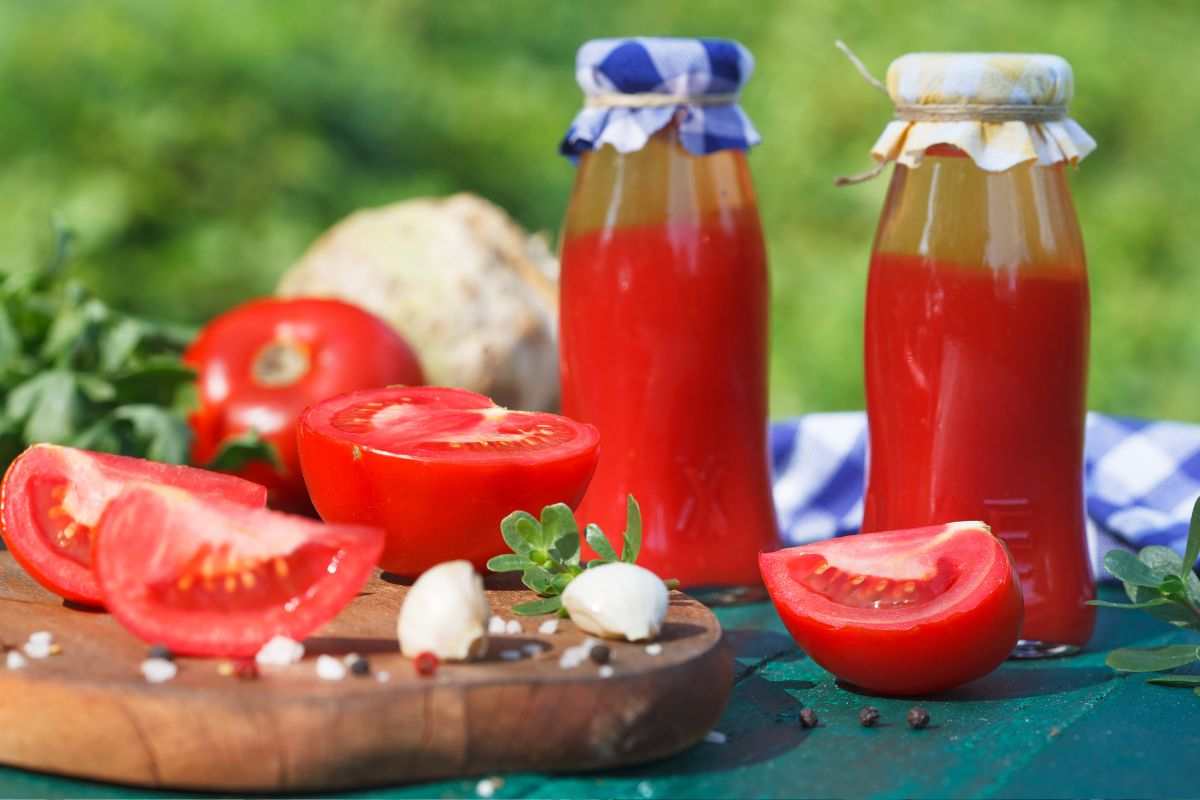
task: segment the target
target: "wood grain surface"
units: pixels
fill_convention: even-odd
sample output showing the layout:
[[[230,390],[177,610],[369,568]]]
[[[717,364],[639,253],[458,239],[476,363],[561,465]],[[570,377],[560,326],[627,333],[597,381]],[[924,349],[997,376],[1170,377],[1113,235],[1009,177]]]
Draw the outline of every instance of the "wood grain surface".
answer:
[[[605,679],[592,661],[570,670],[559,667],[560,652],[584,638],[568,620],[553,635],[535,633],[543,617],[522,619],[526,634],[492,637],[486,658],[476,663],[443,665],[434,677],[422,678],[398,651],[394,625],[406,588],[377,576],[338,618],[306,643],[306,658],[297,665],[265,669],[257,681],[220,676],[216,660],[180,658],[178,677],[163,684],[147,684],[138,668],[148,649],[105,613],[72,608],[31,581],[5,552],[0,552],[0,642],[19,646],[36,630],[51,631],[63,652],[15,671],[0,667],[0,763],[64,775],[143,786],[234,791],[328,790],[518,770],[579,771],[645,762],[679,752],[701,739],[721,715],[732,687],[733,661],[716,618],[700,603],[674,591],[659,655],[649,655],[641,645],[611,642],[613,675]],[[326,682],[318,678],[313,664],[318,653],[368,655],[373,675]],[[510,606],[530,597],[524,590],[489,590],[493,612],[511,620]],[[536,645],[539,653],[509,662],[500,653]]]

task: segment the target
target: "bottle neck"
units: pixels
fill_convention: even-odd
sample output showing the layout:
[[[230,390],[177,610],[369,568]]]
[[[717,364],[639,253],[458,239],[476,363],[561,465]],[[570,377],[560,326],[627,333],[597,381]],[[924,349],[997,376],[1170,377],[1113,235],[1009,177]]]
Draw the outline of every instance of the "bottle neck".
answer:
[[[895,166],[875,242],[875,251],[917,256],[941,262],[996,268],[1019,266],[1081,269],[1084,265],[1084,251],[1069,187],[1062,165],[1044,167],[1030,161],[998,174],[979,169],[972,160],[954,148],[931,148],[917,168]]]
[[[564,235],[572,236],[603,228],[653,225],[674,222],[699,222],[707,218],[755,208],[756,200],[744,151],[734,149],[723,150],[707,155],[692,155],[680,144],[677,125],[673,124],[653,135],[644,147],[637,151],[623,154],[608,146],[582,154],[567,213]]]

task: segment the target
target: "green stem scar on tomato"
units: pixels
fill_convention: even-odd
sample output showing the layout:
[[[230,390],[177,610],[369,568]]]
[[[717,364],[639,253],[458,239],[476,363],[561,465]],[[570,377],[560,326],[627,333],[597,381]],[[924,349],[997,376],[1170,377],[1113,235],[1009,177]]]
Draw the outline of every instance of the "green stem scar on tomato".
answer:
[[[95,573],[110,612],[131,632],[148,642],[161,643],[174,652],[195,655],[244,657],[253,655],[271,638],[280,634],[300,641],[332,618],[363,588],[383,547],[382,531],[370,527],[324,524],[310,519],[206,498],[173,487],[134,483],[108,504],[100,520],[94,556]]]
[[[768,591],[783,622],[800,647],[817,663],[844,681],[872,692],[890,695],[919,695],[943,691],[987,674],[1006,659],[1017,642],[1023,611],[1022,597],[1012,562],[1002,542],[981,522],[956,522],[949,525],[849,536],[760,555],[760,568]]]
[[[184,360],[196,369],[200,408],[188,418],[195,436],[191,460],[206,465],[220,452],[222,445],[251,430],[275,447],[280,461],[279,467],[257,460],[237,469],[237,474],[269,487],[273,507],[296,511],[311,511],[296,451],[296,425],[300,414],[311,404],[348,391],[395,384],[420,384],[424,378],[416,356],[406,342],[385,322],[356,306],[328,298],[256,299],[212,319],[185,353]]]
[[[555,414],[512,411],[495,405],[489,398],[465,390],[434,387],[391,387],[348,393],[311,406],[301,418],[298,440],[302,469],[312,501],[323,519],[332,522],[374,525],[384,528],[388,539],[380,563],[386,571],[412,577],[442,561],[466,558],[482,571],[489,558],[507,552],[499,524],[514,508],[534,513],[559,501],[574,508],[579,504],[598,460],[599,434],[595,428]]]
[[[265,506],[266,488],[242,479],[204,470],[41,443],[28,448],[10,466],[0,487],[0,533],[16,561],[42,586],[71,601],[94,606],[104,605],[101,592],[92,574],[94,530],[106,505],[132,482],[147,481],[185,489],[206,500],[221,499],[245,506]]]

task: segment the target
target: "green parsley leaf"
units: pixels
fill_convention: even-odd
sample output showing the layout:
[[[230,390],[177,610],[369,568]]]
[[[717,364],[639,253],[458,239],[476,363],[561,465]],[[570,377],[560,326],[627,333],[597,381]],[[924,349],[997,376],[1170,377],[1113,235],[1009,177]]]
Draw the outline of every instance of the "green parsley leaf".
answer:
[[[1147,683],[1159,685],[1177,687],[1200,686],[1200,675],[1172,675],[1168,676],[1156,676],[1148,679]]]
[[[1189,534],[1181,564],[1179,574],[1183,576],[1195,577],[1194,569],[1200,553],[1200,498],[1198,498],[1193,508],[1189,530]]]
[[[626,530],[624,534],[621,561],[628,563],[635,563],[640,551],[642,540],[642,521],[639,507],[634,497],[630,494],[627,498],[627,515]]]
[[[1126,672],[1154,672],[1174,669],[1200,660],[1200,648],[1194,645],[1168,645],[1162,647],[1141,649],[1127,648],[1111,651],[1106,660],[1106,664],[1116,670]]]
[[[523,571],[529,567],[534,565],[526,557],[516,554],[502,554],[489,559],[486,565],[490,571],[500,573],[518,571]]]
[[[528,556],[533,552],[534,546],[518,526],[518,522],[526,522],[535,525],[540,524],[526,511],[515,511],[506,516],[501,523],[501,533],[505,542],[513,552]]]
[[[262,438],[258,432],[252,429],[223,441],[217,453],[204,467],[211,470],[226,472],[237,472],[250,463],[264,462],[278,470],[282,469],[282,463],[277,448],[271,443]]]
[[[1107,553],[1104,559],[1104,566],[1113,575],[1125,583],[1148,588],[1158,588],[1162,582],[1162,577],[1158,575],[1146,564],[1133,554],[1122,550],[1114,550]]]
[[[558,612],[562,607],[561,596],[552,596],[522,603],[514,605],[511,610],[516,614],[528,616],[549,614]]]

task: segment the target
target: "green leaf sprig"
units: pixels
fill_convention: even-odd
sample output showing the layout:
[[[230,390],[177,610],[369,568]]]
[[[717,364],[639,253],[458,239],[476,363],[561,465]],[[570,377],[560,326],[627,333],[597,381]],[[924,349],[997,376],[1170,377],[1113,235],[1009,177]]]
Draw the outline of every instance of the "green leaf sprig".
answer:
[[[626,527],[622,539],[622,548],[619,556],[599,526],[589,523],[584,530],[587,544],[600,556],[583,564],[581,560],[580,537],[578,524],[570,507],[562,503],[544,506],[539,519],[524,511],[514,511],[500,523],[503,539],[513,552],[493,557],[487,563],[488,569],[496,573],[521,572],[524,585],[539,595],[539,599],[515,605],[511,610],[518,615],[565,614],[561,600],[562,593],[573,579],[589,568],[614,562],[635,563],[642,545],[642,519],[637,501],[631,494],[627,499]],[[669,588],[676,588],[678,581],[666,581]]]
[[[0,273],[0,472],[28,445],[45,442],[147,458],[168,463],[187,463],[192,440],[186,414],[195,406],[194,372],[181,358],[195,331],[179,326],[142,319],[111,308],[71,275],[69,265],[73,234],[56,223],[51,257],[36,268]],[[261,441],[237,441],[215,458],[224,464],[276,459],[273,446]]]
[[[1200,553],[1200,498],[1193,508],[1186,547],[1182,558],[1171,548],[1160,546],[1148,546],[1135,555],[1126,551],[1113,550],[1106,554],[1104,564],[1108,571],[1123,582],[1130,603],[1115,603],[1098,600],[1091,601],[1091,605],[1121,609],[1141,609],[1159,619],[1181,628],[1200,631],[1200,580],[1193,568]],[[1105,661],[1111,668],[1124,672],[1160,672],[1176,669],[1200,661],[1200,645],[1178,644],[1152,648],[1123,648],[1112,651]],[[1193,687],[1200,696],[1200,676],[1180,675],[1151,678],[1149,682],[1160,685]]]

